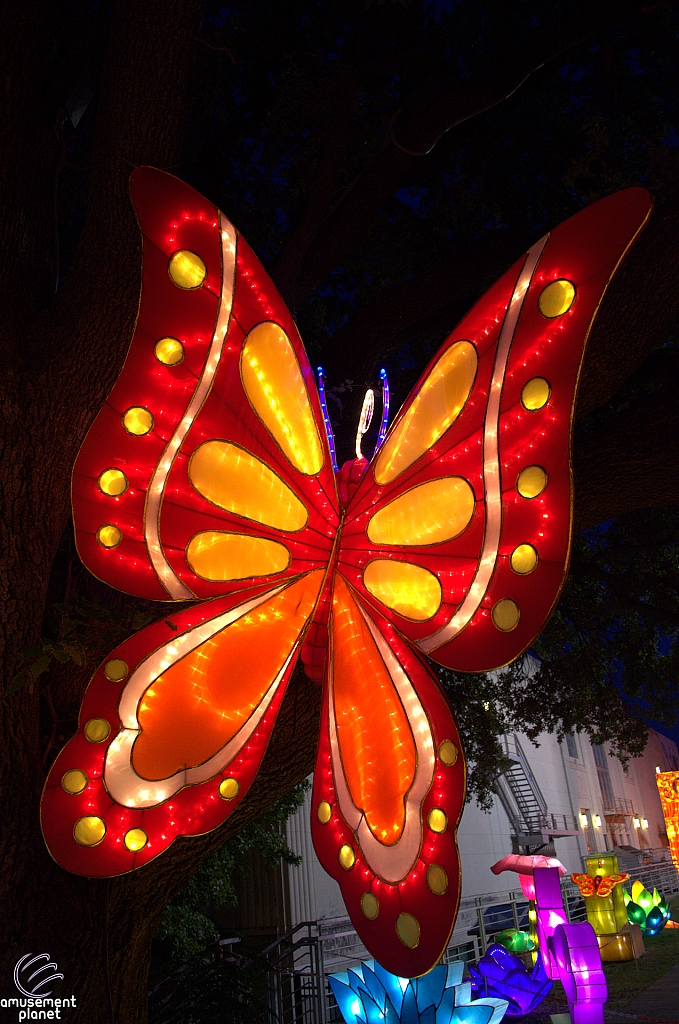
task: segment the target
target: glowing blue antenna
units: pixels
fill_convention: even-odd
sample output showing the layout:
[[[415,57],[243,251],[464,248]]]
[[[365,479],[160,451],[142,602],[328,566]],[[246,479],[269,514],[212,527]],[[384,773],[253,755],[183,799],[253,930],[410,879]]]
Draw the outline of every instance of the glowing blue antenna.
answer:
[[[325,427],[333,468],[337,472],[338,466],[336,460],[335,443],[334,436],[328,412],[325,390],[325,383],[324,374],[322,368],[318,366],[319,394]]]
[[[382,386],[382,402],[383,406],[382,413],[382,419],[376,445],[375,452],[377,452],[382,444],[386,435],[389,415],[389,388],[386,370],[381,368],[380,375]]]

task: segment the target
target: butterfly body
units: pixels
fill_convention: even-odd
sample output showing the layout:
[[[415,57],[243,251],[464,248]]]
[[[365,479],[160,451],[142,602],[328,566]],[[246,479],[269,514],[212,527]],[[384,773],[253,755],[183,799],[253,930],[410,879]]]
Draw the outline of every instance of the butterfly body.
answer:
[[[244,797],[262,759],[296,662],[324,688],[312,805],[312,835],[321,863],[338,882],[358,934],[384,967],[401,976],[421,975],[442,955],[454,922],[461,888],[456,829],[465,795],[465,764],[455,719],[425,659],[459,670],[479,671],[504,665],[526,649],[542,627],[563,585],[570,542],[571,501],[570,432],[575,389],[587,332],[610,275],[650,212],[648,193],[636,188],[602,201],[541,238],[479,301],[436,353],[372,459],[356,458],[335,473],[316,384],[294,322],[266,272],[227,218],[185,184],[149,167],[133,173],[130,190],[144,239],[140,313],[126,362],[75,463],[72,489],[78,551],[92,572],[114,586],[150,599],[198,603],[131,636],[97,669],[83,701],[78,732],[57,757],[44,788],[41,819],[48,847],[59,864],[82,875],[109,876],[140,868],[182,835],[202,834],[224,821]]]

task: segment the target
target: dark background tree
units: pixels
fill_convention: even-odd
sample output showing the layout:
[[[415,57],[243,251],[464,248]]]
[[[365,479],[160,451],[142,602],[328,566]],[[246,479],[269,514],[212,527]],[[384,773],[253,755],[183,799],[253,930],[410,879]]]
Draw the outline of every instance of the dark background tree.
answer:
[[[230,835],[257,817],[312,769],[320,691],[297,672],[263,766],[249,798],[223,828],[203,838],[179,841],[148,869],[106,883],[67,875],[50,860],[40,835],[38,807],[47,765],[74,729],[79,702],[101,647],[158,612],[92,582],[75,558],[69,526],[69,472],[84,435],[118,374],[135,324],[140,276],[140,239],[126,189],[131,167],[149,163],[179,174],[227,212],[264,260],[295,315],[313,361],[324,362],[341,455],[348,456],[363,389],[386,364],[397,405],[436,348],[471,304],[544,230],[599,197],[631,184],[644,183],[657,197],[653,218],[607,294],[589,343],[577,406],[575,542],[572,574],[556,613],[539,642],[529,692],[522,663],[498,679],[442,675],[467,737],[474,786],[482,798],[498,762],[494,734],[502,728],[585,730],[632,753],[644,744],[639,710],[670,726],[676,713],[679,525],[679,441],[677,324],[679,320],[679,141],[676,98],[679,16],[676,3],[521,0],[511,5],[473,0],[392,3],[249,0],[226,7],[202,0],[68,0],[5,5],[0,26],[0,185],[0,348],[2,352],[0,641],[3,649],[0,768],[0,994],[11,994],[13,965],[26,951],[49,951],[66,974],[62,993],[78,997],[72,1021],[104,1021],[110,988],[111,1019],[123,1024],[144,1020],[150,943],[167,902]]]

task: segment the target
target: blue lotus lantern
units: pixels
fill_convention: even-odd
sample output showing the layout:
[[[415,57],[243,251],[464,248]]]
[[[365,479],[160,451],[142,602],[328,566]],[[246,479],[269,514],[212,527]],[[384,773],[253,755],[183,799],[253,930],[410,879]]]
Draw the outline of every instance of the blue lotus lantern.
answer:
[[[493,997],[473,998],[471,982],[462,982],[464,965],[460,962],[436,967],[421,977],[413,979],[400,978],[387,972],[373,959],[345,972],[331,975],[328,979],[339,1008],[346,1024],[500,1024],[509,1004],[506,999]]]
[[[536,1008],[548,996],[553,982],[548,978],[539,953],[532,971],[528,970],[520,958],[512,954],[502,944],[492,944],[479,962],[476,969],[471,966],[472,986],[474,993],[482,992],[494,997],[508,1000],[507,1016],[517,1016],[525,1014]]]

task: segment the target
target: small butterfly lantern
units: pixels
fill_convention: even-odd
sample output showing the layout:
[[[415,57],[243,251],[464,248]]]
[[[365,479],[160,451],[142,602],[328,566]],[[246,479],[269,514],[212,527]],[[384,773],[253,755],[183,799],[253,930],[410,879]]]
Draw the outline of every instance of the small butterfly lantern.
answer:
[[[608,281],[650,214],[650,195],[636,187],[601,200],[545,235],[482,297],[437,352],[381,442],[370,463],[361,454],[362,415],[356,458],[336,474],[329,419],[293,319],[260,263],[228,219],[188,185],[158,169],[140,168],[131,175],[131,194],[143,235],[142,289],[136,328],[126,362],[75,463],[72,488],[77,544],[81,560],[96,576],[119,589],[148,599],[198,603],[141,630],[118,647],[95,672],[82,703],[78,732],[57,755],[41,800],[43,831],[50,853],[68,872],[104,878],[138,869],[164,852],[177,837],[202,834],[219,826],[244,799],[260,765],[296,661],[324,688],[313,792],[312,835],[319,860],[340,886],[349,914],[365,946],[388,971],[403,977],[420,976],[435,964],[446,947],[456,916],[461,885],[456,831],[465,795],[465,762],[454,717],[425,658],[461,672],[490,670],[514,660],[535,639],[555,604],[565,578],[571,535],[572,482],[570,440],[575,391],[587,336]]]

